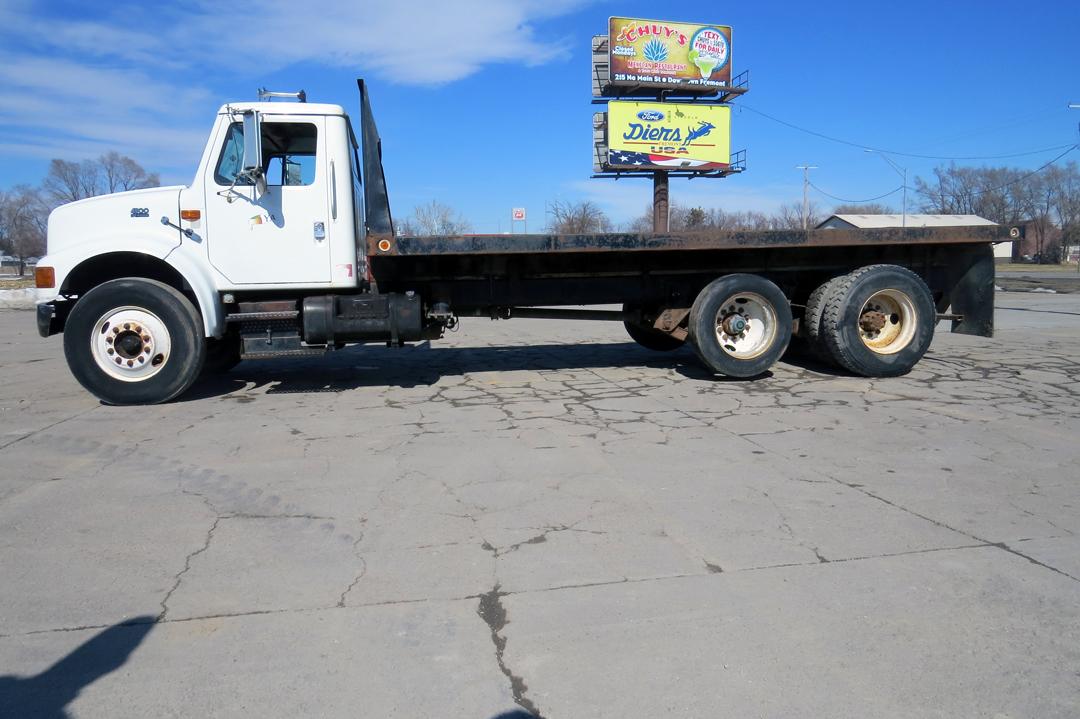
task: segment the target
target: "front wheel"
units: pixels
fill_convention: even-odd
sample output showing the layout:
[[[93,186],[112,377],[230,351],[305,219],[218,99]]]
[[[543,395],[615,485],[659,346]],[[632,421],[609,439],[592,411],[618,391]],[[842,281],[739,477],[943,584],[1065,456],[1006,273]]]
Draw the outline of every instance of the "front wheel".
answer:
[[[106,404],[119,405],[155,404],[173,399],[187,389],[199,375],[206,354],[199,314],[190,301],[175,288],[153,280],[138,278],[124,278],[103,283],[80,298],[72,310],[65,326],[64,339],[65,356],[72,373],[82,386]]]
[[[696,352],[706,367],[717,373],[736,378],[749,378],[763,374],[781,357],[790,342],[793,324],[790,304],[781,290],[772,282],[756,275],[732,274],[715,280],[705,287],[694,301],[689,318],[689,338]]]

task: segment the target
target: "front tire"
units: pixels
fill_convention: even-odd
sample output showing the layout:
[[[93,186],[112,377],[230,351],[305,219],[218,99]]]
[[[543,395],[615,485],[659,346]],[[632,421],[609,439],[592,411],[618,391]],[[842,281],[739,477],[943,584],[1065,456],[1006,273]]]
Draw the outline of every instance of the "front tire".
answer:
[[[140,278],[124,278],[107,282],[92,289],[77,301],[68,318],[64,334],[64,351],[70,369],[79,383],[104,403],[112,405],[136,405],[166,402],[188,389],[200,373],[205,357],[201,318],[192,303],[176,289],[158,281]]]
[[[693,303],[689,318],[689,339],[702,362],[713,372],[736,378],[750,378],[764,374],[783,354],[791,339],[793,323],[790,304],[781,290],[772,282],[762,277],[748,274],[731,274],[713,281],[702,290]]]

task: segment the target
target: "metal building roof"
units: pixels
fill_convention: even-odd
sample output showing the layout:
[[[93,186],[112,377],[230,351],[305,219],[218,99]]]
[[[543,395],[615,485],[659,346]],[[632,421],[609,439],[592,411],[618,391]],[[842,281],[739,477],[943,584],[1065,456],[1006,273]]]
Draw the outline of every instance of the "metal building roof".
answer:
[[[976,215],[907,214],[906,219],[906,227],[940,227],[963,226],[982,226],[995,225],[996,223]],[[840,220],[860,229],[891,228],[899,228],[904,226],[905,220],[903,214],[838,214],[830,216],[816,227],[821,228],[834,219]]]

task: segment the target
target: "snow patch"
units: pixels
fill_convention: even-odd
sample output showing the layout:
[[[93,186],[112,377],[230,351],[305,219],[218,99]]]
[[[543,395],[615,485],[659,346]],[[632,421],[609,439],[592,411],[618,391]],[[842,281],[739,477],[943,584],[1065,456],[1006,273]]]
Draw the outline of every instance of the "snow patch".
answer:
[[[36,290],[32,288],[0,290],[0,309],[7,309],[30,310],[34,309],[36,304]]]

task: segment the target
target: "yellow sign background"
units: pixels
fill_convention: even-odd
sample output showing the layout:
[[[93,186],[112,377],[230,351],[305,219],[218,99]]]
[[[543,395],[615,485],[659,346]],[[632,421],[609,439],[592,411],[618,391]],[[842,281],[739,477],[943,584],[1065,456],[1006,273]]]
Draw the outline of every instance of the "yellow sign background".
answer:
[[[709,105],[674,103],[614,101],[608,103],[608,166],[615,167],[646,169],[699,169],[704,170],[725,168],[730,164],[730,107],[723,105]]]
[[[730,85],[732,72],[731,51],[732,27],[724,25],[709,25],[614,17],[609,18],[609,44],[610,82],[614,85],[645,85],[678,87],[687,89],[722,88]]]

